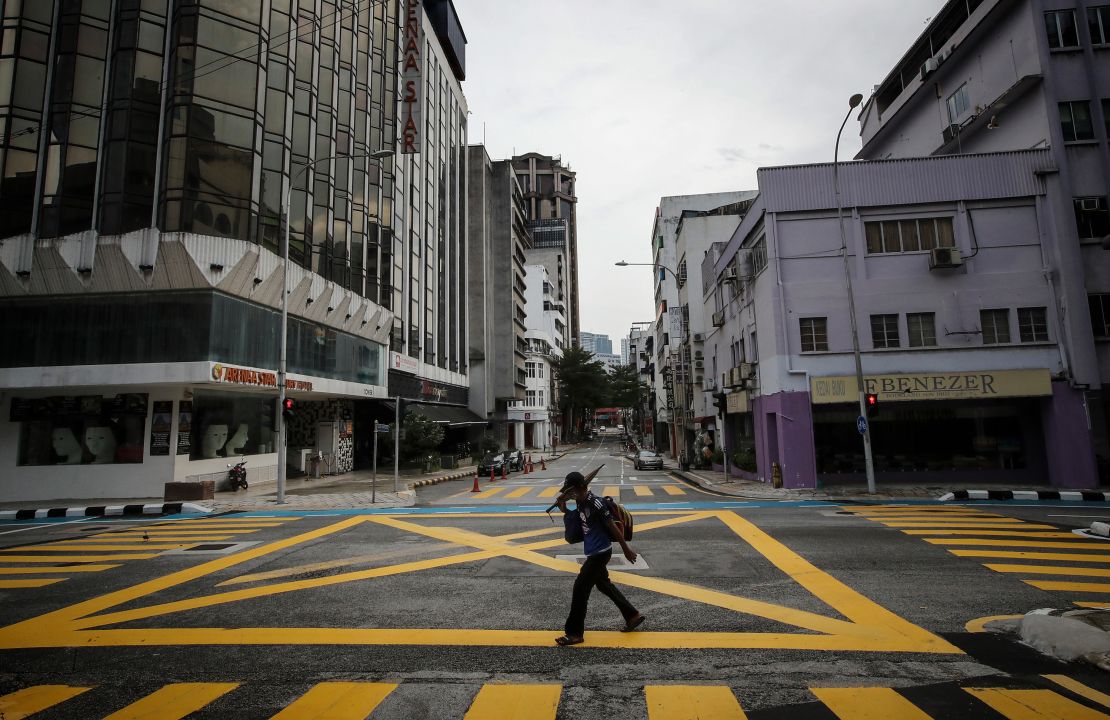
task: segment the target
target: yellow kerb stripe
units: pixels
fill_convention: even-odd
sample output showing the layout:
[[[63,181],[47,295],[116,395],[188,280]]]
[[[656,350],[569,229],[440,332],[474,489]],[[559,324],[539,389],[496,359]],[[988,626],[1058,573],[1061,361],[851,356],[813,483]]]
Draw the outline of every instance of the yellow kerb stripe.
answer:
[[[1050,690],[1015,690],[995,688],[964,688],[967,692],[978,699],[1009,720],[1107,720],[1108,716],[1098,711],[1079,704]]]
[[[1061,675],[1048,674],[1043,676],[1047,679],[1061,686],[1070,691],[1091,701],[1102,705],[1110,709],[1110,696],[1081,683],[1067,676]]]
[[[1093,541],[1068,542],[1060,541],[1040,541],[1017,539],[1011,540],[973,539],[954,539],[942,538],[940,539],[925,539],[929,543],[939,545],[989,546],[1000,547],[1033,547],[1063,549],[1101,550],[1105,547],[1100,547]]]
[[[465,716],[464,720],[555,720],[562,689],[562,685],[552,684],[515,684],[513,685],[484,685],[478,693]]]
[[[1110,569],[1085,567],[1053,566],[1010,564],[985,564],[984,566],[997,572],[1012,573],[1046,574],[1059,575],[1069,575],[1091,577],[1110,577]]]
[[[26,688],[0,697],[0,716],[7,720],[21,720],[74,697],[91,689],[86,687],[75,687],[60,685],[45,685]]]
[[[238,687],[240,683],[178,683],[168,685],[149,695],[106,717],[105,720],[177,720],[199,710],[223,695]]]
[[[1023,580],[1025,583],[1043,590],[1055,591],[1074,592],[1110,593],[1110,583],[1090,583],[1055,581],[1043,581]]]
[[[1037,552],[982,550],[948,550],[952,554],[960,557],[983,558],[1016,559],[1056,561],[1106,563],[1110,562],[1110,554],[1098,554]]]
[[[858,688],[811,688],[811,692],[835,714],[842,720],[886,720],[896,718],[900,720],[931,720],[930,716],[926,714],[893,689],[881,687],[860,687]]]
[[[644,689],[649,720],[744,720],[746,716],[730,688],[721,686],[647,685]]]
[[[364,720],[396,688],[398,684],[353,682],[324,682],[316,685],[303,695],[272,718],[272,720]]]
[[[995,537],[1016,537],[1050,539],[1073,539],[1077,536],[1071,533],[1061,532],[1006,530],[989,530],[967,529],[953,530],[949,529],[939,530],[906,529],[902,531],[907,535],[918,536],[972,536]]]

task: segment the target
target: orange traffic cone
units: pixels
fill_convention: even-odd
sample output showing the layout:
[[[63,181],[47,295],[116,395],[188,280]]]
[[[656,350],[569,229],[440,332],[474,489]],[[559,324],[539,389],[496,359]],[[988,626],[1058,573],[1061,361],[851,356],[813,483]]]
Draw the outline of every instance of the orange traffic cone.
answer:
[[[507,463],[503,463],[502,468],[502,472],[501,479],[504,479],[503,480],[507,478]]]
[[[545,460],[542,455],[541,457],[541,470],[545,471],[547,470]]]
[[[490,474],[490,481],[491,483],[495,481],[496,480],[494,468],[491,465]]]
[[[474,478],[473,487],[471,492],[475,493],[480,492],[479,482],[479,478],[477,470]]]
[[[523,475],[524,474],[529,474],[530,470],[529,468],[529,464],[526,459],[522,464]]]

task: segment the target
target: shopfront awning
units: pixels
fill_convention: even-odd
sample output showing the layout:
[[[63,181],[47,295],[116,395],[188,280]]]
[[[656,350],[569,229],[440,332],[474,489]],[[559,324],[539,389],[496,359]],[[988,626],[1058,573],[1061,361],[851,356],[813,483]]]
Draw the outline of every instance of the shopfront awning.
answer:
[[[443,424],[453,427],[475,425],[484,425],[488,422],[465,407],[432,403],[406,402],[405,407],[405,414],[407,415],[418,412],[426,417],[434,423]],[[395,409],[395,404],[391,401],[383,404],[390,410]]]

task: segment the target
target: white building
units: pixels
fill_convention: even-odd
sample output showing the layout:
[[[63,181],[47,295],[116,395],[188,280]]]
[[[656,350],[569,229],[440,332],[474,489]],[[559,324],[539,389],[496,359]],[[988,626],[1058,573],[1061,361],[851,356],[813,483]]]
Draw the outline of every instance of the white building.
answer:
[[[564,306],[557,301],[554,286],[544,265],[525,266],[525,305],[528,349],[525,364],[526,384],[525,399],[514,404],[508,409],[509,421],[514,433],[514,446],[518,448],[544,450],[552,446],[557,433],[555,425],[559,416],[555,378],[551,360],[562,356],[566,322]]]

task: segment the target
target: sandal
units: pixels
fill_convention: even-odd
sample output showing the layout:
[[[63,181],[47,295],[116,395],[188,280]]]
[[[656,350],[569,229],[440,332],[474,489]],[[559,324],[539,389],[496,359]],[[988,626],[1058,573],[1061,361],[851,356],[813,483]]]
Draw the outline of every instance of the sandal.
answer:
[[[627,621],[625,627],[621,629],[621,632],[631,632],[637,628],[645,621],[646,617],[642,614],[639,613],[631,619]]]
[[[564,635],[556,638],[555,642],[560,646],[569,646],[584,643],[584,637],[575,637]]]

